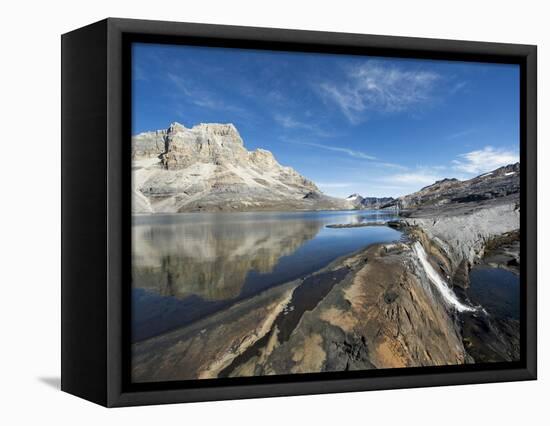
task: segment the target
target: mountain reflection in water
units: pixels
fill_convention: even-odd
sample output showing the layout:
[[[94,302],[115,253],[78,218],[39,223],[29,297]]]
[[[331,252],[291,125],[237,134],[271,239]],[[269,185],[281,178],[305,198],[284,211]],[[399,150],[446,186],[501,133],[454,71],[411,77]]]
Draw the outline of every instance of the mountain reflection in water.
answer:
[[[220,310],[234,302],[253,295],[270,287],[302,277],[323,267],[332,260],[373,243],[398,240],[401,233],[386,227],[367,227],[343,229],[331,229],[324,227],[329,224],[387,221],[396,218],[392,212],[369,211],[333,212],[251,213],[190,213],[170,215],[134,216],[132,231],[132,278],[133,282],[132,319],[134,340],[140,340],[188,323]]]

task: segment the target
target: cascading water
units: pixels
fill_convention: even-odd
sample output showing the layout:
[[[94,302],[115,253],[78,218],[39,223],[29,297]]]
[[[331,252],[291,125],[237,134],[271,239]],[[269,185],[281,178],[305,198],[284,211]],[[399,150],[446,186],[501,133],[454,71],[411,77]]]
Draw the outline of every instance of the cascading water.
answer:
[[[478,309],[465,304],[460,301],[446,282],[441,277],[428,260],[427,254],[418,240],[413,246],[414,251],[417,256],[429,279],[434,285],[447,303],[456,309],[460,312],[472,312]]]

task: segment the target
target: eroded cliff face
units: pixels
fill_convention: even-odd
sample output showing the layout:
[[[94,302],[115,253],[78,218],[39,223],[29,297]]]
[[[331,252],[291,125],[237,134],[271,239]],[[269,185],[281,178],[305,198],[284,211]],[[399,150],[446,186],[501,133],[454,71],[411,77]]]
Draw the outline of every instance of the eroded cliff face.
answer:
[[[202,124],[189,128],[174,122],[168,129],[140,134],[133,137],[132,159],[133,175],[133,213],[205,211],[307,210],[352,208],[351,202],[323,195],[315,184],[291,168],[280,165],[269,150],[258,149],[251,152],[247,150],[236,128],[231,124]]]
[[[451,215],[442,212],[435,216],[407,218],[403,220],[408,226],[420,228],[424,233],[424,245],[429,247],[434,255],[441,259],[442,268],[448,276],[452,276],[462,268],[468,268],[483,257],[486,245],[492,240],[504,234],[514,231],[519,231],[520,215],[519,206],[513,202],[479,208],[474,208],[466,210],[457,210]]]

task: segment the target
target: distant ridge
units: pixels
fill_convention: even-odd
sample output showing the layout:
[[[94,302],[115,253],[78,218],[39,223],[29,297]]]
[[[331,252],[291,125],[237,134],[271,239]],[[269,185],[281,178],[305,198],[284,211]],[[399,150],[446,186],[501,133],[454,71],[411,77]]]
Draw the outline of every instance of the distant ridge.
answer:
[[[520,182],[520,162],[501,167],[468,180],[461,181],[457,179],[443,179],[425,187],[414,193],[398,198],[400,208],[407,209],[411,209],[430,206],[435,207],[462,203],[475,202],[479,203],[486,201],[500,199],[519,198]]]
[[[394,198],[390,197],[380,197],[382,198],[374,197],[364,197],[356,193],[353,193],[345,199],[352,202],[356,208],[365,209],[377,209],[394,208]]]
[[[455,178],[444,178],[424,187],[418,191],[398,198],[386,197],[364,197],[355,193],[345,198],[357,208],[374,209],[415,209],[421,207],[434,207],[459,203],[480,202],[502,198],[519,197],[520,162],[516,163],[504,166],[470,179],[462,181]]]

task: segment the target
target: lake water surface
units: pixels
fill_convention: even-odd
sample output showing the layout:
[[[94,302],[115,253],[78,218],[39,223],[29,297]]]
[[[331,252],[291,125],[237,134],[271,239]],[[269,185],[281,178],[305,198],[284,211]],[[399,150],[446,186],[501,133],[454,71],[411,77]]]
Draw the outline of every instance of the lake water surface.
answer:
[[[498,318],[509,318],[519,320],[520,314],[520,283],[518,275],[510,271],[500,268],[496,268],[486,265],[477,265],[470,271],[470,286],[468,290],[469,297],[476,303],[481,305],[492,315]]]
[[[330,224],[373,223],[396,219],[395,213],[379,211],[324,211],[326,212],[190,213],[167,215],[134,216],[132,232],[133,293],[132,306],[132,337],[135,342],[190,323],[229,306],[234,303],[274,286],[302,277],[322,268],[335,259],[374,243],[400,240],[401,232],[384,226],[331,229],[325,227]]]

